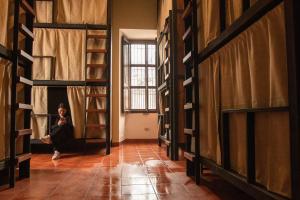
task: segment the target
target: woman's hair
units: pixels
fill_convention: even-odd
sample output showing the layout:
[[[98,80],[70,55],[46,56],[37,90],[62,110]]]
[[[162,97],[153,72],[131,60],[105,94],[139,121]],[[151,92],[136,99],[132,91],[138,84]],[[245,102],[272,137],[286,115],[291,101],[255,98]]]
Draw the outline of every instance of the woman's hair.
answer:
[[[58,109],[61,108],[65,109],[66,111],[67,109],[64,103],[60,103],[58,106]]]

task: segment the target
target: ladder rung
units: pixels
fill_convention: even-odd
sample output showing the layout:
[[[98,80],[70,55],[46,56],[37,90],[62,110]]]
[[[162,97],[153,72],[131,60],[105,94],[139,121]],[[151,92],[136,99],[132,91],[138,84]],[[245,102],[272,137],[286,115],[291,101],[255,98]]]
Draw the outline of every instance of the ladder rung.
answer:
[[[160,91],[164,89],[167,85],[165,81],[164,83],[163,83],[158,87],[158,91]]]
[[[170,124],[165,124],[165,128],[168,129],[170,129]]]
[[[184,157],[192,162],[194,161],[195,155],[195,154],[188,152],[184,152]]]
[[[20,24],[19,26],[20,30],[21,33],[30,38],[33,40],[34,39],[34,35],[33,32],[28,29],[24,24]]]
[[[19,55],[24,58],[31,62],[32,64],[34,60],[32,56],[27,53],[23,50],[19,50]]]
[[[86,97],[90,97],[99,98],[107,97],[107,95],[105,94],[87,94]]]
[[[193,28],[189,27],[184,34],[182,38],[183,40],[184,41],[188,39],[191,35],[192,31],[192,29]]]
[[[184,105],[184,109],[187,110],[193,109],[193,103],[187,103]]]
[[[184,130],[184,134],[194,136],[194,132],[195,133],[193,129],[189,129],[185,128]]]
[[[91,82],[102,83],[106,83],[107,81],[108,80],[100,79],[86,79],[86,82]]]
[[[171,143],[171,141],[166,138],[167,137],[161,136],[160,135],[160,140],[162,140],[168,147]]]
[[[189,16],[192,10],[192,6],[191,3],[193,2],[190,1],[187,5],[185,9],[184,10],[183,14],[182,15],[183,20],[184,19]]]
[[[87,143],[91,143],[89,144],[96,143],[103,143],[107,141],[103,138],[86,138],[85,141]]]
[[[106,64],[88,64],[85,66],[92,68],[102,68],[106,67]]]
[[[107,53],[107,50],[105,49],[87,49],[86,52],[89,53]]]
[[[192,51],[190,51],[183,59],[183,64],[185,64],[191,59],[192,55]]]
[[[169,73],[165,76],[165,80],[169,79],[170,77],[170,73]]]
[[[36,15],[34,10],[32,6],[25,0],[21,0],[21,4],[20,5],[21,7],[32,15],[35,16]]]
[[[168,106],[166,109],[165,107],[165,112],[169,112],[170,110],[170,108]]]
[[[19,137],[27,135],[32,135],[32,129],[24,129],[20,130],[17,130],[16,133],[16,138]]]
[[[88,124],[87,123],[86,128],[95,128],[99,129],[106,128],[106,125],[104,124]]]
[[[91,34],[87,35],[87,38],[90,39],[107,39],[107,36],[105,35]]]
[[[185,87],[193,83],[193,77],[191,77],[187,79],[183,82],[183,86]]]
[[[106,112],[106,109],[87,109],[86,112],[91,112],[104,113]]]
[[[169,57],[167,57],[164,62],[165,65],[167,65],[169,61]]]
[[[32,81],[21,76],[19,77],[18,78],[18,82],[32,86],[33,86],[33,81]]]
[[[167,49],[168,48],[170,43],[169,40],[167,40],[164,46],[164,49]]]
[[[32,105],[24,104],[22,103],[18,103],[17,106],[18,109],[28,110],[32,110],[33,109]]]
[[[20,163],[28,160],[31,159],[31,155],[33,154],[29,153],[24,153],[26,154],[21,154],[16,156],[16,159],[17,163]]]
[[[165,96],[168,96],[170,92],[169,91],[168,89],[165,93]]]

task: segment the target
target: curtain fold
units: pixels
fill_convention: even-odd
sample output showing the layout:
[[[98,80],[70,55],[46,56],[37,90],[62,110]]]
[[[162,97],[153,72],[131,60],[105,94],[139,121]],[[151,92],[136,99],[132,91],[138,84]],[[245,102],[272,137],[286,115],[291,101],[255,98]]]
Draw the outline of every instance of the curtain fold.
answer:
[[[47,132],[47,128],[48,120],[47,116],[36,116],[34,115],[43,114],[48,114],[48,94],[47,87],[45,86],[36,86],[32,87],[32,96],[31,94],[32,99],[33,111],[32,109],[33,114],[31,120],[31,127],[33,131],[33,133],[31,137],[33,139],[39,139],[44,136],[45,136]]]
[[[242,15],[243,11],[243,0],[226,0],[226,27],[228,27],[236,20]]]
[[[52,23],[53,8],[53,4],[52,1],[37,1],[35,2],[36,10],[36,17],[35,19],[37,23]]]
[[[84,129],[84,125],[85,119],[84,120],[85,112],[84,108],[85,96],[85,88],[83,87],[76,87],[70,86],[68,87],[67,88],[67,92],[68,100],[70,107],[70,111],[74,128],[74,138],[78,139],[79,138],[83,138]]]

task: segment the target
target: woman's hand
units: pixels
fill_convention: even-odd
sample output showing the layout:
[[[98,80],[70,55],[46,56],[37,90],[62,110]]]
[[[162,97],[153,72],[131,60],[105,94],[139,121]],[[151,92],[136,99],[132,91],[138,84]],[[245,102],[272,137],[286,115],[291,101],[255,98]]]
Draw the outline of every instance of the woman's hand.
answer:
[[[65,124],[66,123],[64,118],[61,118],[58,122],[59,127],[60,126]]]

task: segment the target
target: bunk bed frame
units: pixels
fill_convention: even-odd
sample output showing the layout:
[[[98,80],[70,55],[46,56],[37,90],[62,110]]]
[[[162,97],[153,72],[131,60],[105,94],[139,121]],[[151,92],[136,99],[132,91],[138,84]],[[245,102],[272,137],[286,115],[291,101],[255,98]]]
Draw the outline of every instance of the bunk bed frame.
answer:
[[[33,8],[35,0],[15,0],[14,11],[13,45],[13,50],[10,50],[0,45],[0,56],[12,62],[11,98],[11,106],[10,111],[11,115],[10,132],[10,154],[8,158],[0,162],[0,169],[3,173],[1,175],[4,181],[4,185],[8,181],[10,187],[14,187],[16,179],[16,173],[18,167],[18,179],[30,177],[30,160],[31,156],[30,149],[30,138],[32,131],[30,128],[30,118],[32,106],[31,105],[31,86],[34,84],[31,80],[31,72],[33,57],[32,59],[33,27],[33,23],[35,16]],[[16,110],[23,110],[24,114],[24,127],[21,129],[17,129],[16,124]],[[24,84],[24,102],[17,102],[17,96],[16,92],[17,84]],[[23,149],[22,153],[17,155],[16,148],[16,140],[19,138],[23,138]],[[19,35],[22,34],[25,38],[25,49],[21,49],[19,45]],[[20,20],[20,8],[24,9],[26,21],[24,25]],[[16,74],[18,67],[22,67],[24,70],[24,76]]]
[[[225,0],[220,0],[220,8],[221,34],[196,56],[197,62],[195,66],[202,63],[206,59],[225,45],[238,35],[249,27],[281,2],[285,2],[286,35],[288,74],[289,107],[266,108],[258,109],[227,109],[221,111],[221,129],[220,133],[222,158],[221,159],[221,166],[210,160],[199,155],[199,142],[195,143],[195,151],[191,156],[188,148],[186,154],[187,162],[193,162],[187,165],[187,174],[195,176],[196,182],[200,183],[200,178],[201,178],[199,168],[203,166],[207,167],[215,173],[237,187],[256,199],[272,199],[281,200],[289,198],[270,192],[255,183],[255,175],[254,116],[256,112],[268,112],[289,111],[290,126],[291,174],[291,200],[300,199],[299,186],[300,188],[300,128],[299,124],[300,118],[300,92],[299,88],[300,82],[300,72],[299,68],[300,64],[300,39],[296,36],[300,34],[300,14],[298,10],[300,9],[300,2],[296,0],[271,0],[257,1],[250,9],[250,0],[244,0],[244,14],[229,27],[225,30]],[[242,112],[247,114],[247,162],[248,170],[246,178],[240,176],[230,170],[229,155],[229,113],[240,113]],[[197,15],[196,0],[185,0],[185,13],[189,13],[189,15]],[[199,125],[193,130],[197,133],[194,137],[199,141]],[[193,26],[192,30],[194,37],[197,37],[197,26]],[[195,120],[199,123],[199,115]],[[194,103],[199,104],[199,100]],[[203,177],[201,181],[206,181]],[[198,43],[193,42],[194,46]],[[188,140],[187,147],[190,144]]]
[[[59,24],[54,21],[54,16],[55,0],[35,0],[38,1],[52,1],[52,23],[34,23],[32,27],[37,28],[60,29],[65,29],[86,30],[86,41],[91,39],[100,40],[106,40],[106,49],[89,49],[85,48],[86,54],[105,54],[105,65],[95,65],[91,66],[89,63],[85,63],[85,81],[68,81],[46,80],[33,80],[33,86],[63,87],[72,86],[85,86],[85,99],[84,103],[86,107],[86,102],[87,98],[106,98],[106,109],[92,110],[84,109],[83,114],[85,115],[90,112],[100,112],[105,114],[106,125],[98,124],[87,124],[85,116],[85,126],[83,135],[84,135],[83,139],[79,139],[80,141],[84,140],[85,148],[88,143],[105,143],[106,151],[106,155],[110,154],[111,144],[110,124],[111,108],[111,53],[111,18],[112,0],[107,0],[107,25],[99,24],[65,24],[59,23]],[[88,67],[105,67],[106,75],[106,80],[98,79],[87,79],[87,74],[86,72]],[[102,138],[88,138],[86,133],[88,128],[95,129],[105,129],[105,133],[106,131],[104,142]],[[86,93],[87,87],[96,87],[101,86],[106,88],[106,95],[91,95]],[[95,34],[88,35],[89,30],[106,30],[106,35],[93,35]],[[32,143],[35,144],[40,144],[39,140],[33,140]]]
[[[177,39],[179,34],[177,20],[181,13],[181,11],[177,10],[176,1],[173,4],[173,8],[169,11],[169,15],[166,20],[165,24],[164,29],[161,33],[159,38],[157,41],[157,60],[158,66],[157,70],[158,80],[158,95],[160,95],[162,99],[163,105],[163,113],[158,112],[160,130],[158,135],[159,147],[163,142],[166,146],[167,156],[174,160],[179,160],[179,134],[183,134],[183,130],[179,130],[179,100],[178,102],[179,97],[178,90],[179,82],[183,80],[183,76],[179,74],[178,69],[180,67],[182,67],[181,60],[178,59],[178,41]],[[165,54],[165,60],[161,60],[159,53],[160,51],[160,47],[164,48],[162,50]],[[165,45],[161,46],[162,41],[163,43],[164,37],[166,41]]]

